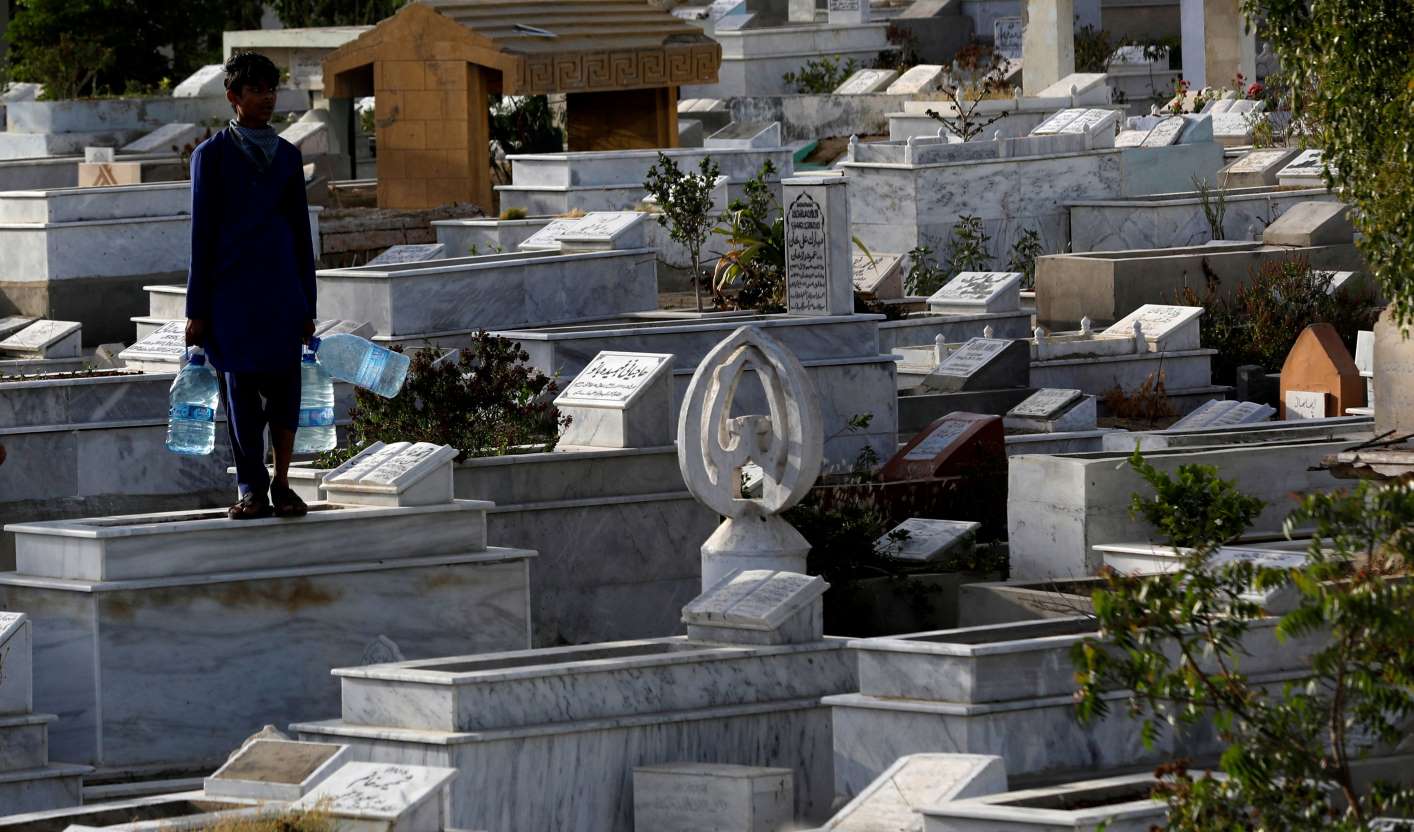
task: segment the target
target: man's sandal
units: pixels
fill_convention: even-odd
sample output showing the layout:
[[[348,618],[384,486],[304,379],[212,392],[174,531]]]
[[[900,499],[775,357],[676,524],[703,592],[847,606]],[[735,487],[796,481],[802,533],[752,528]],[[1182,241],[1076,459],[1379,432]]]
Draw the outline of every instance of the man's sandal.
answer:
[[[240,501],[228,509],[228,518],[235,520],[244,520],[268,517],[271,513],[271,507],[268,500],[263,495],[259,495],[253,492],[249,492],[241,497]]]
[[[272,485],[271,490],[271,495],[274,505],[274,514],[278,517],[302,517],[308,513],[308,507],[300,497],[292,490],[287,487]]]

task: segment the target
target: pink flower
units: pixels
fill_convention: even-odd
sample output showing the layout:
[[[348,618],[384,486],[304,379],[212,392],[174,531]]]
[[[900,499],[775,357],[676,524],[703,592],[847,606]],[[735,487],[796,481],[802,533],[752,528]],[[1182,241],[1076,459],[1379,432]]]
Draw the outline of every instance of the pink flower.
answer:
[[[1250,99],[1258,99],[1264,94],[1264,86],[1259,82],[1254,82],[1247,90],[1246,96]]]

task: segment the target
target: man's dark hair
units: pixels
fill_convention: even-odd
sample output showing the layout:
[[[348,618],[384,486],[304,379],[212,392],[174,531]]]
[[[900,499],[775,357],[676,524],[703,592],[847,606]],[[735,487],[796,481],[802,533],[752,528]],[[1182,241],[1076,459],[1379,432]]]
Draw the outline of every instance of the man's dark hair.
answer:
[[[244,52],[233,55],[224,65],[226,89],[239,95],[245,86],[262,84],[274,89],[279,85],[281,72],[271,60],[262,54],[254,52]]]

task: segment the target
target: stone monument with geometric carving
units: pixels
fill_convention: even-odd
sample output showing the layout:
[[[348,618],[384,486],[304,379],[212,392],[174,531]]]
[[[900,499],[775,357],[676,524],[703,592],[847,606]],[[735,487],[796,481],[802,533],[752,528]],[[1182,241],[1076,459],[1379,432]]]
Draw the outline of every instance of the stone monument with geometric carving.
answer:
[[[699,501],[726,518],[702,546],[702,588],[710,588],[735,569],[766,569],[805,573],[809,543],[779,514],[803,499],[820,472],[823,455],[823,428],[817,393],[799,360],[785,347],[756,327],[743,326],[709,352],[699,365],[689,385],[680,416],[677,442],[680,467],[688,489]],[[769,413],[732,416],[737,389],[747,372],[753,372],[765,394]],[[743,496],[741,470],[754,462],[764,473],[759,497]]]

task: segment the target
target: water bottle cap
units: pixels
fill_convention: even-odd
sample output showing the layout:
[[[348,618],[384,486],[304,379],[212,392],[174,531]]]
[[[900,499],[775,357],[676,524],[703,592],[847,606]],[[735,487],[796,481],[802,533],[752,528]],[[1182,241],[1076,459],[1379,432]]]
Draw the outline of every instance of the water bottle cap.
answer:
[[[308,343],[308,350],[313,353],[317,353],[318,350],[322,342],[320,338],[311,336],[311,337]]]
[[[188,363],[197,366],[204,366],[206,363],[206,357],[203,350],[200,348],[194,348],[190,355],[188,357]]]

